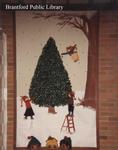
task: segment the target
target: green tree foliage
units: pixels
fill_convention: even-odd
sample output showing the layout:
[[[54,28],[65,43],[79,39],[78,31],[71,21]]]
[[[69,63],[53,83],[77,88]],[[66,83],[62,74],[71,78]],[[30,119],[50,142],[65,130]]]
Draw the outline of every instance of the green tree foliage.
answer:
[[[29,95],[33,102],[38,105],[47,107],[48,106],[55,106],[66,105],[68,100],[68,92],[71,91],[71,84],[69,79],[68,74],[64,67],[63,63],[57,48],[56,45],[55,40],[51,37],[50,37],[43,49],[42,52],[41,57],[40,55],[34,74],[31,83],[29,91]]]

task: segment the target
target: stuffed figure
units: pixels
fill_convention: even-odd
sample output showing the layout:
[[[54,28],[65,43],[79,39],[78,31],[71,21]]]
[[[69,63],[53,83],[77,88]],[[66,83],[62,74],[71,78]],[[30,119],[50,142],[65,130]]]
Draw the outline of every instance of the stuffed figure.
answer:
[[[66,50],[67,52],[61,54],[64,55],[69,54],[70,56],[74,53],[77,53],[76,49],[77,51],[77,45],[75,43],[72,47],[71,45],[67,47],[66,46]]]
[[[32,108],[31,105],[31,99],[28,98],[28,96],[21,96],[21,108],[23,105],[23,101],[25,103],[26,109],[25,113],[24,114],[26,120],[28,116],[30,116],[32,120],[33,118],[34,113]]]
[[[69,54],[67,55],[71,56],[72,60],[75,62],[79,61],[80,57],[79,59],[79,55],[77,51],[77,44],[72,45],[74,46],[69,45],[71,46],[66,47],[66,52],[65,53],[61,53],[62,56],[65,55]]]
[[[72,91],[68,93],[68,115],[73,115],[74,111],[74,100],[76,100],[75,95],[76,94]]]
[[[60,142],[60,150],[72,150],[72,142],[70,137],[65,136],[64,139],[63,138]]]
[[[41,144],[38,139],[37,139],[33,136],[29,136],[28,139],[30,139],[29,144],[28,142],[27,148],[30,150],[40,150],[41,148]]]
[[[47,140],[46,141],[46,146],[48,150],[57,150],[58,148],[58,142],[56,138],[49,136]]]

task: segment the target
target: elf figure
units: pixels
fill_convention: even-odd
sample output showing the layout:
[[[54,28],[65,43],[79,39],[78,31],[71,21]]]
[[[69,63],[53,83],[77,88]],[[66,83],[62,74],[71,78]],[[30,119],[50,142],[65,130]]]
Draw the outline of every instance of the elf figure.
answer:
[[[31,99],[28,98],[28,96],[21,96],[21,108],[23,105],[23,101],[25,103],[26,109],[25,113],[24,114],[26,120],[29,115],[31,118],[32,120],[33,118],[34,113],[31,105]]]
[[[63,56],[63,55],[67,55],[71,56],[72,60],[75,62],[79,61],[80,60],[79,55],[77,51],[77,44],[72,45],[74,46],[71,45],[67,47],[66,48],[66,52],[60,54]]]
[[[47,140],[46,141],[46,146],[47,150],[57,150],[58,148],[58,142],[56,138],[49,136]]]
[[[33,136],[29,136],[28,139],[30,139],[29,144],[28,142],[27,148],[30,150],[40,150],[41,148],[41,144],[38,139],[37,139]]]
[[[70,46],[66,47],[66,50],[67,52],[60,54],[63,55],[69,54],[70,56],[74,53],[77,53],[76,49],[77,51],[77,45],[75,44],[72,46]]]
[[[70,137],[65,136],[64,139],[63,138],[60,142],[60,150],[72,150],[72,142]]]
[[[68,115],[73,115],[74,111],[74,100],[76,100],[75,95],[76,94],[72,91],[68,93],[68,98],[69,96],[68,103]]]

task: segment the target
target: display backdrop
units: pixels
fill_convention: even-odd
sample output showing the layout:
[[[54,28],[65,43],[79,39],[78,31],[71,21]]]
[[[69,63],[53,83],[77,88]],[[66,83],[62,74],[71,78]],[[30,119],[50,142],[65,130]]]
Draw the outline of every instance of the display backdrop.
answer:
[[[28,141],[27,137],[31,135],[35,137],[41,142],[42,146],[46,146],[46,141],[49,136],[55,137],[59,141],[65,136],[71,137],[73,147],[97,147],[97,128],[96,122],[97,88],[93,88],[98,86],[96,81],[97,77],[92,71],[92,77],[90,77],[92,64],[97,66],[97,63],[90,63],[90,54],[96,61],[98,57],[96,53],[90,53],[90,48],[92,45],[96,46],[94,42],[97,36],[93,36],[92,28],[89,25],[89,21],[98,13],[93,11],[81,11],[73,12],[69,11],[65,12],[35,12],[31,11],[19,12],[17,10],[16,15],[16,76],[17,82],[16,107],[17,105],[16,114],[16,147],[27,147]],[[68,92],[72,90],[74,92],[74,96],[73,100],[74,108],[73,116],[69,116],[72,122],[72,126],[68,126],[68,97],[69,99]],[[88,95],[95,95],[93,100],[90,96],[86,97]],[[93,19],[92,23],[93,27],[96,23]],[[91,43],[91,35],[94,40]],[[98,67],[94,67],[95,72]],[[92,86],[87,85],[90,82]],[[89,94],[88,93],[89,88]]]

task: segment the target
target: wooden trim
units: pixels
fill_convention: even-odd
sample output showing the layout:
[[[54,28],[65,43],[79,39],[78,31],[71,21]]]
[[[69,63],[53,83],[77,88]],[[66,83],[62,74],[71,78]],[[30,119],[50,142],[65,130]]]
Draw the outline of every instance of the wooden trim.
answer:
[[[98,150],[100,149],[100,145],[99,134],[99,23],[100,17],[100,13],[98,10],[97,17],[98,17],[97,20],[98,24],[97,25],[97,42],[98,40],[97,47],[97,57],[98,55],[97,60],[98,58],[97,65],[97,69],[98,67],[97,72],[97,96],[96,109],[96,121],[97,133],[96,131],[97,135],[97,146]]]
[[[16,137],[17,131],[16,133],[17,119],[17,113],[15,112],[17,112],[16,108],[17,110],[16,103],[16,95],[17,87],[16,82],[17,84],[16,79],[16,69],[17,71],[16,64],[16,13],[15,12],[13,13],[14,21],[13,19],[14,23],[14,35],[15,33],[14,38],[14,53],[15,65],[14,63],[15,69],[14,73],[15,73],[14,77],[15,83],[14,96],[14,104],[15,102],[14,107],[15,113],[14,111],[15,117],[14,126],[15,130],[14,135],[15,133],[14,138],[14,150],[15,150],[16,146]]]
[[[73,147],[72,150],[79,150],[77,149],[82,150],[99,150],[96,148],[89,147],[87,148],[82,147],[84,148],[80,147]],[[17,149],[14,150],[27,150],[27,148],[23,147],[19,148],[18,146]],[[45,147],[42,147],[41,150],[49,150]],[[61,150],[59,148],[56,150]]]

